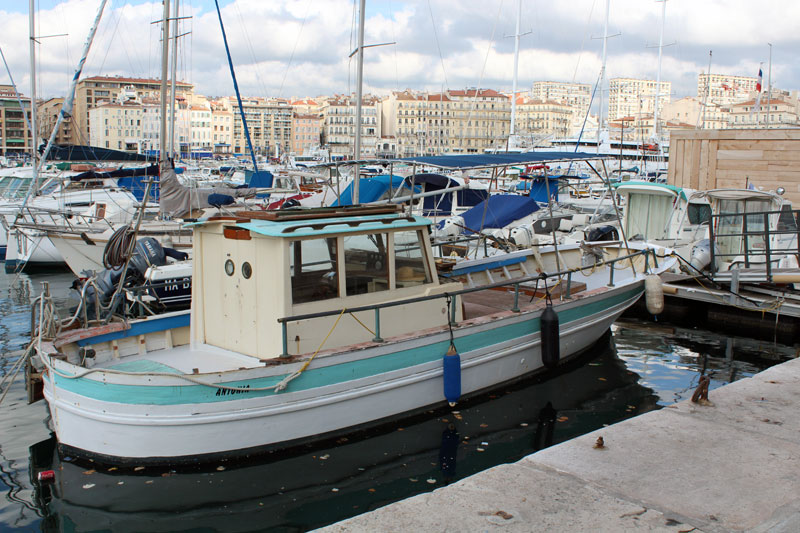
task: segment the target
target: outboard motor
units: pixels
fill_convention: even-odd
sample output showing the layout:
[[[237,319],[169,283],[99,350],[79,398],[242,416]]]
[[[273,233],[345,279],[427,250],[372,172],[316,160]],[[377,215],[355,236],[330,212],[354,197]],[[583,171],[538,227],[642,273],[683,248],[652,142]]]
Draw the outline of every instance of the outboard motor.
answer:
[[[90,318],[96,318],[94,301],[97,296],[101,305],[108,306],[112,298],[120,283],[127,287],[141,286],[146,280],[146,274],[149,268],[166,265],[168,257],[180,261],[187,259],[189,255],[171,248],[164,248],[155,238],[147,237],[138,240],[136,244],[127,269],[124,280],[121,279],[124,265],[105,270],[97,274],[94,285],[86,288],[85,300]],[[110,312],[117,312],[121,303],[121,299]],[[74,288],[80,291],[83,284],[75,284]]]
[[[692,248],[690,260],[689,262],[692,267],[698,271],[702,271],[708,269],[711,264],[711,241],[708,239],[703,239],[694,244]]]
[[[588,228],[585,231],[585,240],[589,242],[595,242],[614,241],[619,240],[618,228],[611,225],[602,225]]]

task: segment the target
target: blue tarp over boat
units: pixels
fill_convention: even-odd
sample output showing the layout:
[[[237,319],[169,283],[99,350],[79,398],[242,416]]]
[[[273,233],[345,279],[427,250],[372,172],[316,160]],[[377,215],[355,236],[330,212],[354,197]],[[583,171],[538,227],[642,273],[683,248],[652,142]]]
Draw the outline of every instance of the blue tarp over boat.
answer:
[[[473,233],[484,229],[505,227],[514,221],[520,219],[533,213],[539,209],[537,202],[529,197],[511,194],[504,194],[491,196],[479,204],[466,211],[461,215],[464,220],[464,226],[469,229],[464,233]]]
[[[453,193],[455,195],[460,207],[476,205],[488,197],[489,192],[485,189],[467,189],[460,190],[424,197],[422,212],[423,216],[448,216],[452,215]],[[433,192],[463,185],[463,181],[458,181],[449,177],[433,173],[420,173],[406,178],[406,186],[410,187],[412,183],[418,187],[422,186],[425,193]]]
[[[363,204],[378,201],[390,190],[395,191],[405,186],[403,177],[394,175],[391,176],[391,181],[389,175],[379,175],[368,178],[359,178],[359,202]],[[331,204],[332,207],[341,206],[352,205],[352,198],[353,182],[342,193],[340,199]],[[409,194],[411,188],[406,187]],[[419,192],[419,187],[415,190]]]

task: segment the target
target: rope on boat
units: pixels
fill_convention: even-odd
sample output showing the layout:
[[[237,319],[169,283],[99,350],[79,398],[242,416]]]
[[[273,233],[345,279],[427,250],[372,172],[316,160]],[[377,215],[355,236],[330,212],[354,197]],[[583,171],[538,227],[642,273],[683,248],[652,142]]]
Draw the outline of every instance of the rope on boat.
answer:
[[[131,229],[131,225],[127,224],[116,229],[109,239],[105,247],[103,254],[103,264],[106,269],[111,269],[123,265],[132,248],[132,241],[134,238],[134,233]]]

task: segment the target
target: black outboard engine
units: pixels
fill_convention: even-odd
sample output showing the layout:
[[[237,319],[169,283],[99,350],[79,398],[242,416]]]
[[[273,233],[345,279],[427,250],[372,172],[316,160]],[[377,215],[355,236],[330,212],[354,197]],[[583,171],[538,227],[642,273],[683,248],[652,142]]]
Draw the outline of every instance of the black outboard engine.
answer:
[[[147,237],[138,240],[136,244],[125,275],[125,279],[121,280],[124,265],[105,270],[97,274],[94,286],[86,287],[85,298],[89,318],[96,318],[95,300],[97,296],[101,305],[108,306],[120,282],[125,287],[133,287],[142,285],[145,280],[145,274],[149,267],[167,265],[167,256],[176,260],[185,260],[189,254],[169,248],[163,247],[155,238]],[[122,301],[120,297],[111,312],[118,312]],[[82,285],[75,285],[75,289],[80,291]]]
[[[619,240],[618,228],[611,225],[604,225],[600,226],[595,226],[587,229],[585,233],[585,240],[589,242],[613,241]]]

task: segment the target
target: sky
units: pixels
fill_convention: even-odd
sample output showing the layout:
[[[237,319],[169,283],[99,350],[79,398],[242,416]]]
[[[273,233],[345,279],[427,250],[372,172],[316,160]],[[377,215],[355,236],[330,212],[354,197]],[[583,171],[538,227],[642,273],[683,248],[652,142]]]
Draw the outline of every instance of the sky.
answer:
[[[518,0],[366,0],[365,45],[390,44],[365,48],[364,92],[382,95],[406,88],[431,91],[479,87],[511,92],[513,82],[515,30]],[[295,98],[356,92],[356,57],[349,58],[357,43],[357,0],[219,0],[240,90],[243,95]],[[672,82],[672,99],[696,95],[697,73],[708,71],[710,58],[712,73],[756,76],[761,65],[765,88],[770,77],[769,58],[772,43],[771,79],[773,87],[789,90],[800,89],[800,76],[793,53],[800,48],[800,3],[780,0],[668,0],[665,9],[661,80]],[[547,80],[596,84],[601,68],[606,0],[522,0],[517,90],[527,90],[534,81]],[[82,76],[160,77],[160,26],[163,4],[157,1],[108,1]],[[101,0],[38,0],[35,22],[37,41],[37,95],[44,98],[65,95]],[[177,78],[195,85],[195,91],[210,97],[234,94],[214,0],[181,0],[178,54]],[[658,51],[663,2],[652,0],[610,0],[606,76],[657,79]],[[0,4],[0,45],[15,83],[24,95],[31,94],[30,77],[28,1],[4,0]],[[0,84],[10,84],[8,71],[1,69]]]

